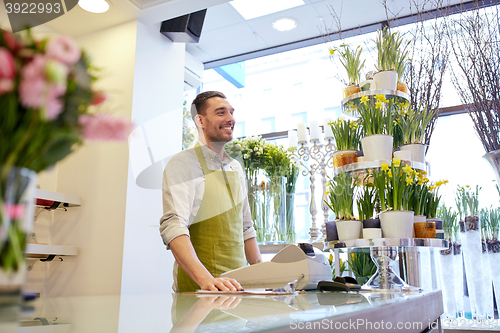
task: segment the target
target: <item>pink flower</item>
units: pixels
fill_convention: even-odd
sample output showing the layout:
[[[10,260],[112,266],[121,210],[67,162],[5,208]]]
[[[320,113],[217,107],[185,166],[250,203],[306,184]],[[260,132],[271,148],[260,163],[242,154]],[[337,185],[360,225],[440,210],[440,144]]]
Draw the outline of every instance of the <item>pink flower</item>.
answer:
[[[14,58],[10,52],[5,48],[4,47],[0,47],[0,79],[13,79],[15,75],[16,71],[15,63]]]
[[[93,93],[93,98],[91,102],[91,105],[98,105],[102,103],[106,100],[108,99],[108,95],[106,92],[102,91],[98,91]]]
[[[55,61],[48,59],[42,55],[36,54],[33,59],[22,71],[22,77],[19,89],[21,102],[24,107],[29,107],[37,109],[43,109],[45,112],[45,118],[49,120],[55,119],[62,110],[63,105],[59,98],[66,92],[66,85],[59,82],[49,82],[53,80],[57,81],[65,81],[65,66],[62,74],[50,67],[50,64]],[[54,77],[60,75],[64,76],[64,80],[61,77],[57,78]],[[52,79],[48,81],[48,75]]]
[[[21,47],[20,43],[16,40],[11,32],[7,31],[4,30],[3,35],[5,42],[10,50],[14,52],[17,52]]]
[[[0,95],[10,92],[14,89],[14,80],[8,79],[0,79]]]
[[[46,49],[46,53],[48,57],[56,59],[65,64],[69,66],[73,65],[79,60],[81,56],[81,52],[74,40],[68,37],[62,36],[58,36],[51,39],[47,44]]]
[[[79,118],[79,124],[83,127],[82,132],[85,139],[90,140],[109,140],[126,141],[133,127],[130,122],[122,118],[116,118],[108,114],[94,115],[96,116],[86,115],[81,115]]]
[[[14,204],[4,203],[3,206],[3,211],[6,216],[11,220],[13,220],[22,219],[24,215],[24,206],[19,204]]]

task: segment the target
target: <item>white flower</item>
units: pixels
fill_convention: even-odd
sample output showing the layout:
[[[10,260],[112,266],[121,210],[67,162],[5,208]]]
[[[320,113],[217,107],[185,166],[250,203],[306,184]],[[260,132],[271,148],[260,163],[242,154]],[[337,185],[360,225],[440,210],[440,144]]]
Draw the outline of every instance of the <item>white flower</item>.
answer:
[[[238,143],[234,145],[236,146],[235,147],[239,149],[242,149],[242,146]]]
[[[254,151],[256,152],[260,150],[259,149],[256,145],[256,147],[254,147]]]
[[[243,157],[244,159],[248,159],[249,157],[249,155],[248,154],[244,154]]]

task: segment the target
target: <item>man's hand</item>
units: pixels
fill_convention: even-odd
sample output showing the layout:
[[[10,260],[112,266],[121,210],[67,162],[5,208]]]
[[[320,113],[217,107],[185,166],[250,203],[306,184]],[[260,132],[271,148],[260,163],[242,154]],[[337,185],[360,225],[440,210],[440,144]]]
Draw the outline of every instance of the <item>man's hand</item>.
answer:
[[[230,278],[221,277],[217,278],[211,278],[203,280],[200,284],[200,289],[204,290],[217,291],[234,291],[243,290],[242,286],[235,280]]]
[[[199,303],[203,303],[203,306],[205,306],[211,309],[226,310],[235,308],[241,301],[242,297],[228,296],[216,296],[214,297],[201,297],[198,302]]]

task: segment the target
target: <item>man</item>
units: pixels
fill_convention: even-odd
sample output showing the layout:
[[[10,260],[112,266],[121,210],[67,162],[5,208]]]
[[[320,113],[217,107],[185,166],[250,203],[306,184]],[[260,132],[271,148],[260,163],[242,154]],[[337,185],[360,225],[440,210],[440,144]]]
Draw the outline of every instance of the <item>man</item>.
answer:
[[[223,93],[210,91],[199,94],[192,103],[191,113],[199,133],[199,141],[194,148],[183,151],[172,158],[165,168],[163,180],[163,206],[164,214],[160,221],[160,231],[165,244],[172,252],[176,260],[174,267],[174,292],[194,291],[198,289],[230,291],[242,290],[241,285],[234,279],[218,277],[224,272],[244,266],[248,263],[252,264],[262,261],[257,244],[255,231],[252,226],[248,201],[244,188],[245,180],[241,165],[235,160],[230,158],[224,150],[224,145],[233,139],[234,120],[233,115],[234,110]]]

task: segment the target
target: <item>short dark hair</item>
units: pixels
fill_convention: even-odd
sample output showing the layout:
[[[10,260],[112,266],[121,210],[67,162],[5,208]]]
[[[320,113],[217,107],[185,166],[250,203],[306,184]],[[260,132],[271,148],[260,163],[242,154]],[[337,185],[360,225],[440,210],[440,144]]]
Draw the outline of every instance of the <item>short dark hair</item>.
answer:
[[[214,97],[219,97],[225,99],[226,99],[226,97],[223,93],[216,91],[208,91],[198,94],[196,97],[193,101],[191,105],[191,115],[194,122],[194,120],[196,115],[199,114],[205,114],[205,109],[204,107],[207,100]]]

